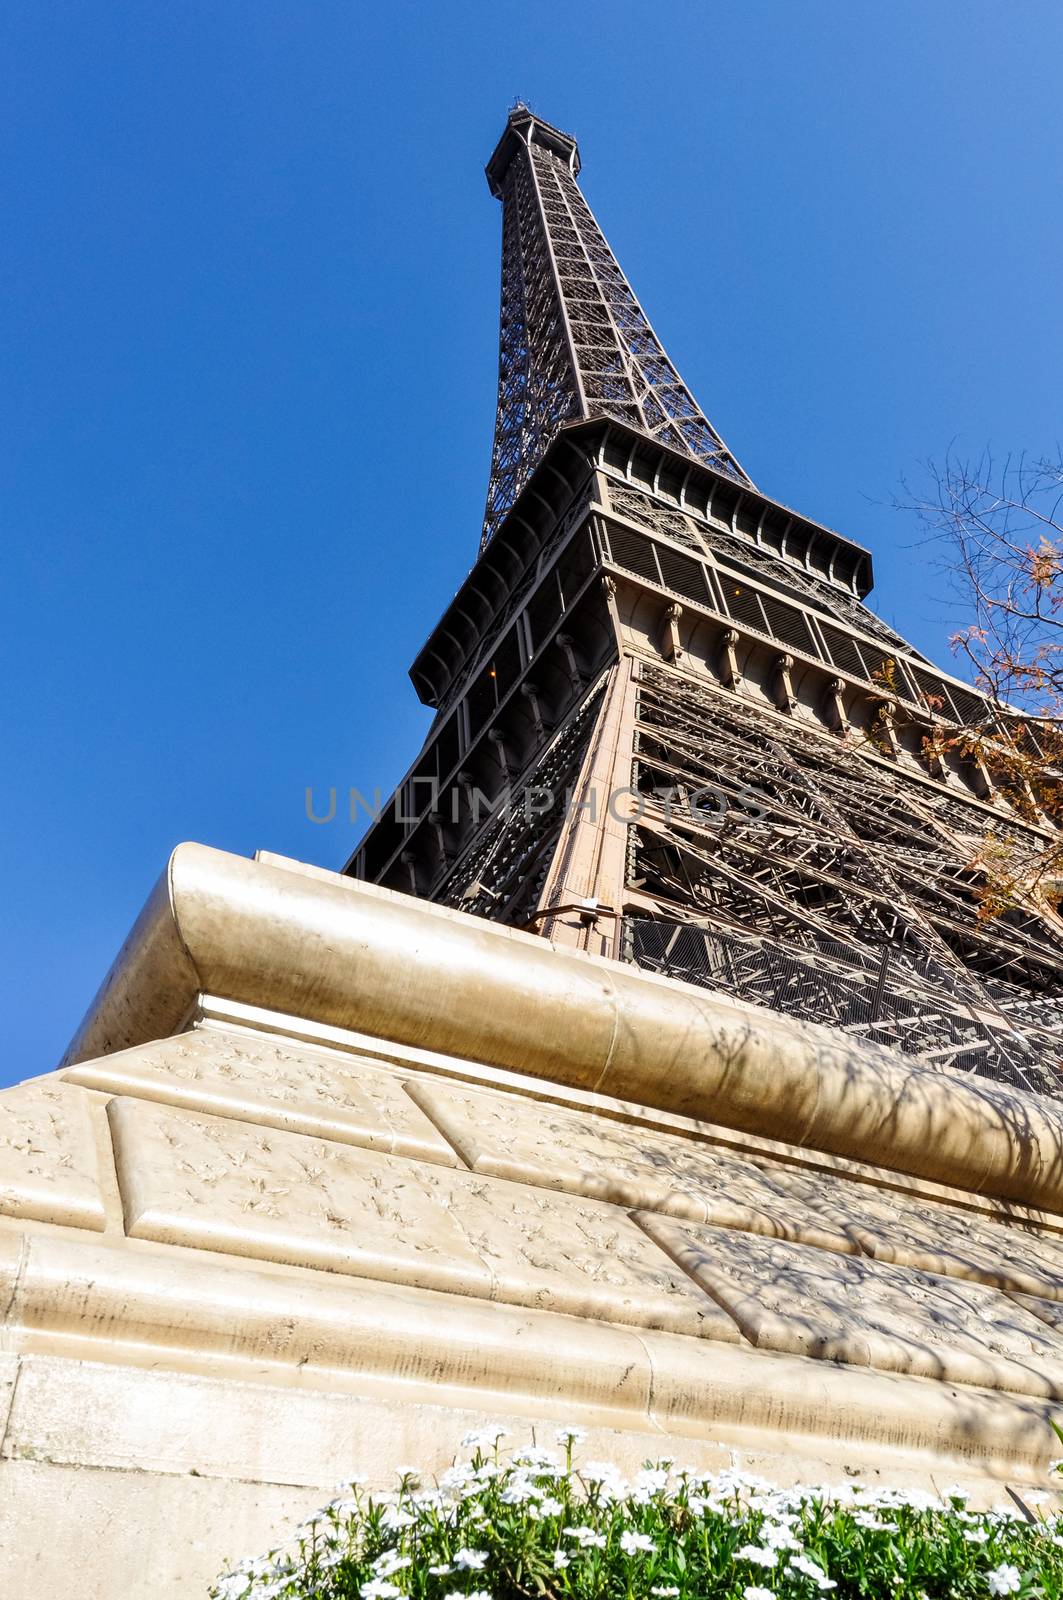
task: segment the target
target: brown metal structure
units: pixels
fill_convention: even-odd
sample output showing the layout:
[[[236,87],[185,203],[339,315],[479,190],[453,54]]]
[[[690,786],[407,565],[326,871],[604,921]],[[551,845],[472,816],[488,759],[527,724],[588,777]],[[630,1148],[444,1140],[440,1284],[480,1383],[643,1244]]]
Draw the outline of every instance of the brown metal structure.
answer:
[[[978,849],[987,833],[1036,849],[1046,834],[1027,797],[1003,793],[984,766],[935,736],[991,721],[990,707],[971,687],[938,670],[862,604],[873,583],[867,550],[760,494],[696,404],[662,349],[580,193],[577,143],[521,106],[513,111],[486,173],[504,212],[498,412],[483,537],[477,561],[410,670],[418,695],[438,713],[422,751],[346,868],[350,874],[538,931],[548,937],[893,1046],[935,1067],[962,1069],[1055,1094],[1063,1061],[1063,921],[1035,901],[987,920],[980,915]]]

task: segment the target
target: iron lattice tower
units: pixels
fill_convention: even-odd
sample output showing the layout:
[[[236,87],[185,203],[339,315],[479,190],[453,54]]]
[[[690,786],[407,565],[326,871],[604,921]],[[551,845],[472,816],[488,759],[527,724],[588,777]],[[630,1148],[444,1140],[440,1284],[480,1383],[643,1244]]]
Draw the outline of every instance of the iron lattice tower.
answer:
[[[980,917],[978,849],[987,832],[1034,851],[1048,834],[1029,804],[941,735],[971,724],[1013,737],[974,688],[937,669],[863,604],[873,582],[868,551],[760,493],[692,398],[660,344],[579,190],[576,141],[518,106],[485,170],[504,211],[498,406],[485,520],[478,559],[411,668],[415,688],[436,715],[424,747],[346,868],[350,873],[899,1048],[935,1067],[962,1068],[1055,1094],[1063,1061],[1063,920],[1033,899],[990,920]]]
[[[632,426],[676,450],[749,482],[673,367],[611,251],[576,182],[580,166],[577,142],[519,107],[510,115],[505,134],[487,168],[488,185],[503,204],[502,271],[498,400],[493,454],[481,548],[492,538],[563,423],[592,416],[608,416]]]

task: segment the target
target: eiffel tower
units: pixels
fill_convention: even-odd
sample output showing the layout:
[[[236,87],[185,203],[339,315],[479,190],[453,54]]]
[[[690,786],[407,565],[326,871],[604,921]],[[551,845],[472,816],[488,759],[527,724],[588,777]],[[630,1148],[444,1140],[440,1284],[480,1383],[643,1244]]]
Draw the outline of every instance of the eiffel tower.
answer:
[[[987,834],[1033,851],[1048,835],[1029,803],[947,736],[972,725],[1013,737],[974,688],[939,670],[863,604],[873,584],[869,551],[759,492],[696,402],[659,342],[580,190],[577,141],[518,104],[485,170],[503,217],[498,405],[486,509],[478,558],[410,669],[419,697],[437,713],[423,748],[344,870],[351,875],[538,932],[553,942],[604,955],[890,1046],[922,1061],[1057,1094],[1063,1058],[1063,921],[1042,904],[1016,905],[990,920],[980,915],[978,849]]]

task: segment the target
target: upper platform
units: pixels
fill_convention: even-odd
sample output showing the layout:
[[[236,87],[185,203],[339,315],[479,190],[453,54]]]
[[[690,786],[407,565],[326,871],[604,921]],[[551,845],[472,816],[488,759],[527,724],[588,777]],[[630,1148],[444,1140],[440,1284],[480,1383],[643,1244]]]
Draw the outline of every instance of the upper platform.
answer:
[[[801,555],[794,572],[809,572],[853,598],[862,600],[873,587],[872,555],[865,547],[769,498],[752,485],[647,438],[642,432],[611,419],[591,418],[562,426],[491,541],[487,543],[412,664],[409,674],[423,703],[437,707],[460,667],[490,630],[501,600],[535,560],[569,508],[580,481],[585,481],[595,466],[619,468],[633,485],[650,490],[667,482],[676,503],[715,507],[714,517],[744,539],[744,526],[786,528],[789,547]]]
[[[509,113],[505,130],[486,167],[485,172],[491,192],[497,199],[501,196],[503,182],[510,163],[516,153],[531,141],[551,151],[567,164],[573,176],[578,176],[581,169],[581,161],[577,142],[574,137],[558,129],[533,113],[528,107],[519,103]]]

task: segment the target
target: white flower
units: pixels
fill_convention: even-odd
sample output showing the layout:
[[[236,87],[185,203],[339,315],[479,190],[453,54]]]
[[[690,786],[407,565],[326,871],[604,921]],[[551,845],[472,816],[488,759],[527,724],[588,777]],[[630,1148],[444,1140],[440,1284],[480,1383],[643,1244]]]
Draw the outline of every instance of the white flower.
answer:
[[[588,1526],[568,1527],[564,1529],[565,1535],[576,1539],[583,1548],[593,1547],[598,1548],[605,1548],[607,1541],[605,1536]]]
[[[865,1510],[858,1510],[853,1513],[853,1520],[858,1526],[871,1531],[895,1531],[896,1525],[877,1518],[872,1512]]]
[[[791,1528],[784,1523],[765,1522],[761,1529],[760,1536],[766,1548],[777,1550],[787,1549],[792,1550],[798,1550],[802,1548],[800,1543],[794,1536]]]
[[[1021,1587],[1022,1580],[1019,1569],[1013,1565],[1003,1562],[1000,1566],[987,1572],[986,1577],[987,1585],[991,1593],[996,1596],[1000,1596],[1016,1593]]]
[[[219,1579],[215,1590],[216,1600],[242,1600],[247,1592],[248,1584],[250,1580],[246,1574],[235,1572],[223,1576]]]
[[[776,1566],[778,1559],[778,1554],[777,1550],[747,1544],[736,1551],[735,1555],[736,1559],[744,1560],[768,1568],[772,1568]]]
[[[528,1515],[531,1520],[539,1520],[543,1518],[562,1515],[565,1507],[557,1499],[550,1497],[545,1497],[537,1504],[533,1503],[528,1506]]]
[[[724,1508],[723,1502],[711,1496],[690,1495],[688,1499],[688,1505],[691,1512],[696,1516],[702,1515],[707,1511],[723,1514]]]
[[[347,1496],[334,1499],[326,1509],[328,1516],[338,1520],[344,1518],[358,1511],[360,1507],[360,1500],[355,1496]]]
[[[360,1594],[363,1600],[395,1600],[402,1592],[398,1587],[389,1582],[377,1579],[361,1585]]]
[[[776,1600],[773,1590],[754,1585],[746,1586],[743,1590],[743,1600]]]
[[[453,1570],[453,1567],[449,1564],[433,1565],[429,1566],[428,1571],[430,1575],[437,1576],[449,1575]]]
[[[474,1480],[473,1470],[468,1464],[458,1463],[446,1469],[439,1479],[440,1486],[446,1490],[455,1490],[464,1488],[469,1482]]]
[[[541,1493],[540,1489],[529,1479],[520,1473],[513,1475],[499,1495],[501,1503],[506,1504],[522,1505],[531,1500],[537,1499]]]
[[[983,1528],[973,1528],[966,1531],[963,1536],[965,1541],[974,1544],[983,1544],[987,1542],[989,1538],[989,1532]]]
[[[661,1468],[647,1468],[638,1473],[635,1480],[635,1487],[637,1491],[643,1491],[650,1494],[658,1493],[666,1488],[668,1479],[668,1470]]]
[[[464,1547],[456,1552],[453,1559],[455,1569],[468,1570],[480,1570],[485,1566],[487,1559],[486,1553]]]
[[[354,1477],[341,1481],[334,1490],[334,1502],[351,1498],[351,1490],[356,1490],[364,1486],[366,1480],[362,1477]]]
[[[791,1568],[799,1571],[810,1578],[822,1592],[836,1588],[836,1582],[828,1578],[821,1567],[814,1561],[802,1555],[791,1557]]]
[[[638,1552],[653,1552],[656,1547],[648,1535],[627,1530],[620,1535],[620,1547],[624,1554],[630,1556]]]
[[[541,1447],[530,1446],[514,1453],[513,1460],[515,1465],[527,1468],[541,1475],[557,1476],[561,1470],[560,1460],[554,1451]]]
[[[397,1531],[413,1525],[416,1519],[413,1514],[396,1506],[389,1506],[384,1509],[381,1518],[381,1525],[389,1531]]]
[[[372,1564],[374,1573],[378,1578],[386,1578],[411,1565],[411,1558],[402,1556],[397,1550],[390,1550],[382,1553]]]
[[[650,1590],[650,1594],[658,1598],[658,1600],[674,1600],[680,1593],[679,1587],[671,1586],[653,1586]]]
[[[419,1508],[427,1508],[435,1510],[441,1510],[447,1507],[449,1503],[447,1498],[440,1489],[436,1488],[418,1490],[410,1495],[410,1503]]]
[[[584,1442],[588,1436],[585,1429],[578,1427],[564,1427],[556,1430],[555,1435],[555,1442],[564,1449]]]
[[[556,1551],[554,1557],[553,1564],[556,1570],[563,1570],[569,1566],[571,1558],[565,1553],[561,1551]]]
[[[461,1439],[461,1447],[471,1449],[488,1449],[493,1450],[501,1439],[508,1436],[509,1430],[499,1425],[493,1425],[481,1430],[475,1430],[468,1433]]]
[[[580,1468],[580,1475],[587,1484],[597,1490],[597,1498],[604,1505],[623,1498],[628,1491],[628,1486],[616,1466],[610,1463],[598,1462],[589,1462]]]

